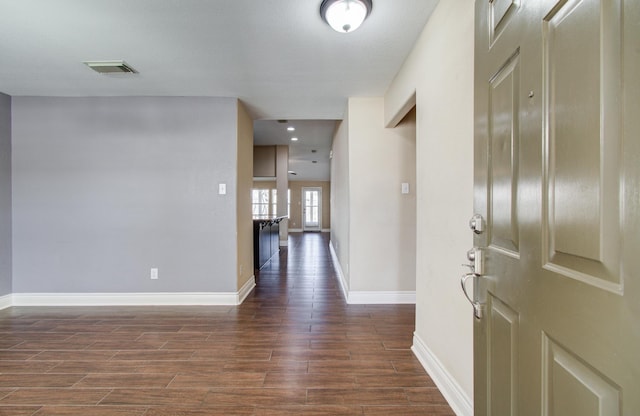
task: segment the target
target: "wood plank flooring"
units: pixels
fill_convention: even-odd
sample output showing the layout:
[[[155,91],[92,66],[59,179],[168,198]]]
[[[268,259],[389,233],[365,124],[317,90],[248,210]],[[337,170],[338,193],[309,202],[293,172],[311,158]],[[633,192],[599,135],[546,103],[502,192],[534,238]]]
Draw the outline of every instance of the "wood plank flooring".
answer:
[[[328,251],[327,234],[292,234],[289,247],[284,249],[258,273],[258,286],[242,305],[234,307],[13,307],[0,311],[0,415],[164,416],[248,415],[455,415],[410,350],[414,325],[414,307],[410,305],[347,305],[342,297]]]

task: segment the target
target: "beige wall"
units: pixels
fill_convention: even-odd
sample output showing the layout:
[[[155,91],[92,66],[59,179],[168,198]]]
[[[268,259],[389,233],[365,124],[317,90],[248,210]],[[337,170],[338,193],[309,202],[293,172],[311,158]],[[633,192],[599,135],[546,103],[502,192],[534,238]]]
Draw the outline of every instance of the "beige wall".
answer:
[[[470,0],[441,0],[408,58],[385,95],[385,119],[390,126],[403,115],[408,103],[415,99],[417,126],[417,295],[414,351],[429,370],[447,398],[459,415],[471,415],[473,395],[473,322],[472,309],[462,295],[459,282],[466,251],[474,244],[467,222],[473,213],[473,134],[474,2]]]
[[[251,193],[253,178],[253,122],[242,103],[238,101],[237,150],[237,222],[237,273],[238,279],[237,284],[239,290],[253,275],[254,268],[253,261],[253,226],[251,204]]]
[[[278,145],[276,148],[276,178],[277,196],[281,195],[286,196],[289,188],[288,172],[289,154],[289,147],[285,145]],[[288,242],[288,219],[283,219],[279,225],[279,238],[281,246],[286,246]],[[283,197],[284,198],[277,198],[277,216],[287,216],[287,199]]]
[[[412,136],[410,123],[401,129],[385,129],[384,124],[384,99],[376,98],[349,98],[349,119],[348,142],[349,147],[350,249],[350,291],[372,291],[403,292],[415,290],[415,195],[413,190],[415,185],[415,141]],[[401,185],[404,181],[410,184],[411,194],[401,194]]]
[[[276,146],[255,146],[253,149],[253,175],[256,177],[265,177],[276,178]]]
[[[331,212],[332,216],[331,233],[331,245],[339,262],[343,287],[347,292],[350,287],[350,229],[349,225],[350,221],[349,165],[349,144],[348,140],[349,120],[349,108],[347,107],[343,121],[339,122],[332,143],[331,176]]]
[[[330,204],[331,194],[331,183],[327,181],[289,181],[289,188],[291,192],[291,215],[288,222],[289,232],[294,231],[300,231],[302,228],[302,187],[322,187],[322,229],[329,229],[331,226],[331,208]],[[252,186],[256,189],[276,189],[276,181],[255,181]]]
[[[403,285],[415,291],[416,277],[416,246],[417,224],[416,201],[416,112],[414,107],[393,130],[396,136],[394,140],[398,140],[397,147],[398,151],[395,155],[396,170],[395,185],[398,193],[398,183],[407,182],[409,186],[409,194],[401,194],[399,204],[397,208],[397,228],[399,235],[400,250],[397,254],[400,258],[398,262],[398,273],[401,278],[408,281]]]

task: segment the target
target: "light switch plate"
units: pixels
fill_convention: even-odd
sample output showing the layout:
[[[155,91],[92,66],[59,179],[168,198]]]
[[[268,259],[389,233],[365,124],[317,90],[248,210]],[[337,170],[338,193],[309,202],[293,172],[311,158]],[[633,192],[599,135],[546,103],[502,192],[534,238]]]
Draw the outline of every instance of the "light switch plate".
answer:
[[[402,183],[401,186],[401,190],[402,194],[408,194],[409,192],[409,183]]]
[[[218,191],[219,195],[225,195],[226,193],[226,184],[224,183],[220,183],[218,187]]]

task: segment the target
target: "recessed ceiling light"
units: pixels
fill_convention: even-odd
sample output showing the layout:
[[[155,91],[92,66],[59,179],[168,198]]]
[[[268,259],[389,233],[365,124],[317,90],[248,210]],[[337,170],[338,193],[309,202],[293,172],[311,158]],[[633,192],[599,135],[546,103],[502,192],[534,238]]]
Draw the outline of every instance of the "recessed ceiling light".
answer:
[[[311,152],[313,153],[317,153],[317,150],[316,149],[312,149]]]
[[[298,138],[297,137],[293,137],[292,136],[291,141],[298,141]]]
[[[314,164],[319,162],[315,160],[313,160],[312,163],[314,163]]]
[[[112,60],[108,61],[88,61],[82,62],[85,64],[96,72],[104,74],[123,73],[137,73],[139,72],[122,60]]]
[[[295,127],[291,126],[290,126],[286,129],[289,131],[295,131]]]

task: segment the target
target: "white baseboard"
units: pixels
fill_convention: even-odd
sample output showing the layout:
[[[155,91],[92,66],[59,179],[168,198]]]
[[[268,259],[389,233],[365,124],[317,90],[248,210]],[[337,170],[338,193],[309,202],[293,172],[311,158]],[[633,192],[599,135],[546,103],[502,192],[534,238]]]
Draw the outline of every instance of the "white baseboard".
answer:
[[[255,277],[253,274],[248,280],[240,289],[237,294],[237,305],[242,304],[246,298],[255,287],[256,286]]]
[[[298,228],[289,228],[289,233],[299,232],[303,232],[303,230]]]
[[[194,293],[183,292],[179,293],[17,293],[13,294],[12,306],[99,306],[138,305],[142,306],[149,305],[236,305],[238,295],[233,293],[223,293],[201,292]]]
[[[288,240],[280,240],[279,242],[279,246],[281,247],[285,247],[288,246]]]
[[[457,416],[473,416],[473,405],[471,400],[458,383],[415,332],[414,334],[412,351],[430,376]]]
[[[352,304],[416,304],[416,291],[350,291],[347,299],[347,303]]]
[[[12,296],[13,295],[9,294],[0,297],[0,310],[5,309],[12,306]]]
[[[342,268],[334,248],[333,243],[329,240],[329,248],[332,260],[338,276],[338,280],[344,297],[348,304],[349,293],[348,290],[348,285],[345,278]]]
[[[208,292],[144,293],[15,293],[11,295],[10,306],[119,306],[123,305],[136,306],[182,306],[205,305],[240,305],[255,286],[255,279],[253,275],[238,292]]]
[[[345,299],[348,304],[416,304],[416,291],[350,291],[338,257],[332,242],[330,240],[329,249],[333,263],[338,275],[338,279]]]
[[[328,228],[325,228],[321,229],[321,232],[328,232],[332,231]]]

